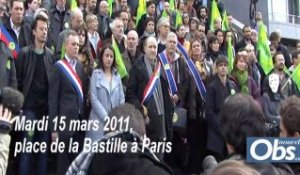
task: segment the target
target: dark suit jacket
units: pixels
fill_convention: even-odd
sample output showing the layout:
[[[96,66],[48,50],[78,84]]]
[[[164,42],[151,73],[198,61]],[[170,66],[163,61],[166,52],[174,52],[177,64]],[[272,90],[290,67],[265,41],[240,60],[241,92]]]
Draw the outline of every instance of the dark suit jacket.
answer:
[[[158,116],[158,111],[156,107],[154,97],[150,97],[150,99],[144,104],[148,110],[148,115],[150,119],[150,123],[146,126],[147,132],[147,136],[151,139],[155,139],[155,140],[163,138],[163,129],[166,129],[167,133],[167,137],[171,137],[172,131],[172,118],[174,109],[174,105],[170,98],[168,87],[168,82],[161,76],[160,80],[161,80],[162,91],[163,95],[165,111],[165,126],[163,126],[162,121],[162,116]],[[130,103],[134,105],[143,113],[142,101],[143,97],[143,93],[146,86],[149,80],[149,78],[144,60],[147,59],[143,56],[138,58],[131,70],[129,76],[129,80],[127,86],[126,95],[126,99],[125,97],[126,102]]]
[[[30,40],[31,34],[25,33],[26,31],[24,22],[21,26],[20,35],[19,33],[19,38],[17,38],[17,36],[12,28],[10,24],[10,19],[9,17],[5,23],[4,22],[4,27],[6,28],[8,32],[11,36],[15,42],[19,44],[19,48],[21,49],[21,48],[26,46],[30,44],[31,43],[33,43]]]
[[[231,89],[233,89],[237,92],[233,82],[227,80],[226,87],[224,87],[219,77],[216,75],[213,80],[209,85],[207,88],[206,103],[205,113],[206,115],[208,126],[207,147],[207,149],[215,152],[220,154],[221,155],[226,156],[224,153],[226,152],[225,141],[222,135],[221,129],[220,118],[219,113],[223,104],[225,100],[231,93],[230,94]]]
[[[63,131],[57,130],[60,138],[65,139],[70,137],[75,134],[74,130],[69,130],[69,122],[72,120],[82,120],[85,115],[84,102],[80,103],[80,97],[72,83],[60,68],[55,63],[53,73],[51,77],[50,92],[49,115],[50,122],[52,126],[50,124],[50,130],[54,132],[52,120],[58,115],[58,122],[62,116],[66,116],[65,123],[66,123],[66,127]],[[83,87],[83,95],[85,88],[84,84],[85,80],[83,65],[77,60],[76,68],[76,72],[80,79],[82,83]]]

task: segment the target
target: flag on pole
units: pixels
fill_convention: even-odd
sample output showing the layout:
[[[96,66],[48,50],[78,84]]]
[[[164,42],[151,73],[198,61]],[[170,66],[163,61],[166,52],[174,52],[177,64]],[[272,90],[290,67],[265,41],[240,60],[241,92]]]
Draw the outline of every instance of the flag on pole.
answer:
[[[267,33],[266,28],[263,23],[262,21],[259,25],[259,29],[257,47],[259,59],[259,62],[262,67],[263,70],[266,76],[273,68],[273,63],[271,54],[268,41]]]
[[[117,66],[118,73],[120,74],[121,78],[123,78],[128,75],[125,65],[123,61],[123,59],[121,53],[117,44],[114,38],[112,38],[112,45],[114,49],[116,62]]]
[[[222,24],[222,30],[224,31],[228,31],[230,29],[229,26],[228,16],[226,10],[224,10]]]
[[[146,4],[145,0],[139,0],[138,5],[137,13],[136,20],[136,27],[138,25],[139,21],[140,20],[142,15],[145,14],[146,14]]]
[[[229,73],[233,70],[234,56],[232,44],[232,39],[233,38],[229,37],[227,43],[227,49],[228,65],[228,69]]]
[[[213,31],[215,30],[214,27],[214,22],[217,18],[221,18],[221,17],[217,4],[215,0],[212,0],[211,11],[210,25],[210,29]]]

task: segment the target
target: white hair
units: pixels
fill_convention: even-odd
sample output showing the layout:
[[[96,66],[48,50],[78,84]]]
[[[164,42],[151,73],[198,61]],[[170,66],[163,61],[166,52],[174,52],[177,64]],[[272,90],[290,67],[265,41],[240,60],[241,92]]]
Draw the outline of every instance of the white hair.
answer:
[[[115,18],[110,24],[110,27],[112,31],[114,30],[116,26],[116,22],[118,21],[122,22],[123,25],[123,21],[119,18]]]
[[[152,36],[150,36],[147,38],[146,39],[144,43],[144,46],[146,46],[146,44],[150,41],[154,41],[156,46],[158,46],[158,44],[156,38]]]
[[[176,45],[178,43],[178,39],[176,34],[173,32],[169,32],[166,39],[167,40],[172,37],[174,37],[176,40]]]

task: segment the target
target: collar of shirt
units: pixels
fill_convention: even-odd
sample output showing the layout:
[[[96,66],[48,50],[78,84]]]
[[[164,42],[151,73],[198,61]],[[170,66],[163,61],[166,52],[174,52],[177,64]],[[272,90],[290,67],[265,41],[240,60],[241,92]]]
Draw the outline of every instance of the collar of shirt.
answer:
[[[20,27],[15,26],[10,17],[10,23],[11,27],[14,31],[17,36],[17,38],[19,38],[19,34],[21,29],[21,25]]]
[[[68,56],[67,55],[66,53],[65,56],[65,57],[67,61],[72,67],[74,71],[77,69],[75,69],[77,62],[77,60],[76,59],[72,59]]]

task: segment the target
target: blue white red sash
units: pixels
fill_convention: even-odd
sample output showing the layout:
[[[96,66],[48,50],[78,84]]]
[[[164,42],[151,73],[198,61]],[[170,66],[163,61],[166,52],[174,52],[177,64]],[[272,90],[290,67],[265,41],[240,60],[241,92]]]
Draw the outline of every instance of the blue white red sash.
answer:
[[[165,51],[163,52],[158,55],[163,66],[168,82],[169,86],[169,90],[170,90],[172,95],[175,95],[177,92],[177,88],[175,80],[173,76],[172,69],[171,71],[170,65],[166,56],[166,52]]]
[[[9,49],[14,58],[16,59],[18,55],[18,53],[20,50],[18,43],[15,41],[14,40],[12,37],[1,22],[0,23],[0,40],[4,42]]]
[[[155,91],[158,81],[160,77],[161,68],[161,64],[159,63],[158,63],[146,86],[146,88],[144,90],[143,94],[143,98],[142,103],[143,103],[147,100],[152,96],[154,91]]]
[[[206,89],[204,85],[200,75],[196,68],[195,64],[192,61],[189,57],[186,51],[183,46],[179,43],[177,45],[178,50],[182,53],[182,54],[184,58],[185,62],[187,65],[194,79],[198,90],[200,94],[202,99],[204,100],[206,95]]]
[[[82,83],[76,72],[73,69],[69,63],[65,60],[60,60],[56,62],[56,64],[63,72],[72,83],[72,84],[77,92],[82,103],[83,101],[83,96]]]

